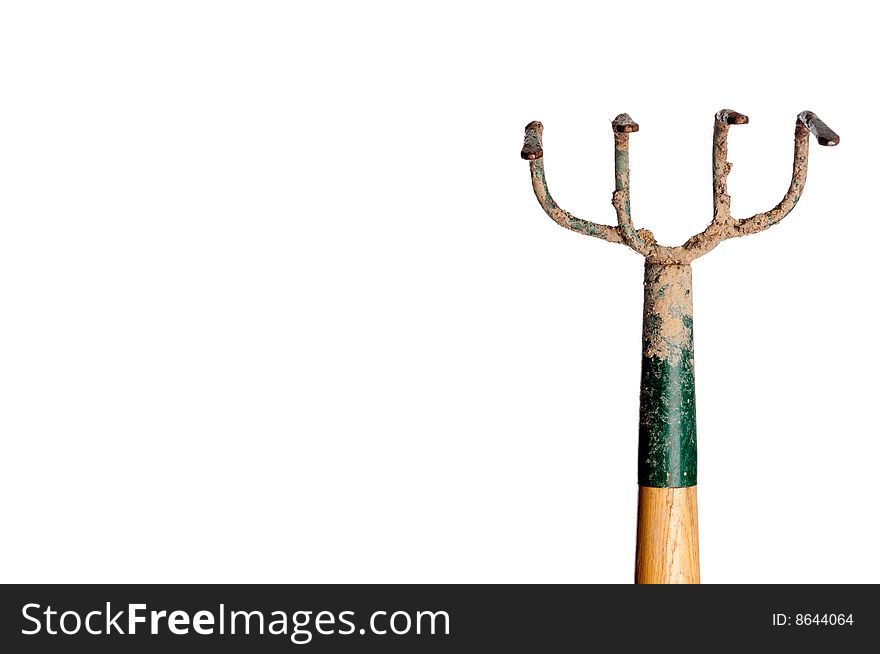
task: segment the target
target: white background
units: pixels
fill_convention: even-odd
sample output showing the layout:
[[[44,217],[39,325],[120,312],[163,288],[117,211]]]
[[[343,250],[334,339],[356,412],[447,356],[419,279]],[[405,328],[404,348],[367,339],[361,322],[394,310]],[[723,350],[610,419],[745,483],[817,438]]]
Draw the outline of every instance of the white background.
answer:
[[[0,579],[10,582],[630,582],[634,549],[642,262],[632,251],[557,228],[540,210],[519,152],[524,124],[542,119],[549,185],[560,204],[585,219],[614,221],[611,117],[628,111],[643,129],[631,139],[633,219],[671,245],[702,229],[710,218],[712,114],[726,106],[750,115],[751,125],[731,129],[733,211],[741,218],[774,206],[788,185],[794,118],[811,108],[842,136],[839,148],[811,147],[809,183],[799,206],[782,224],[756,236],[726,242],[694,265],[702,569],[704,582],[880,582],[876,472],[880,463],[877,415],[877,229],[876,26],[851,2],[625,3],[445,3],[432,10],[418,3],[162,2],[4,2],[0,22],[0,428],[2,436]]]

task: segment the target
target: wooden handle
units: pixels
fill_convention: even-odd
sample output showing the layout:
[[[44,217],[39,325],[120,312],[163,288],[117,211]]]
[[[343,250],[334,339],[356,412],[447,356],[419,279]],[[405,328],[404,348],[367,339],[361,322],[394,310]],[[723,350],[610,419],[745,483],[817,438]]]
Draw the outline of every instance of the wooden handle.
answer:
[[[639,486],[635,582],[639,584],[668,584],[675,583],[700,584],[697,503],[697,486],[678,488],[662,488]]]

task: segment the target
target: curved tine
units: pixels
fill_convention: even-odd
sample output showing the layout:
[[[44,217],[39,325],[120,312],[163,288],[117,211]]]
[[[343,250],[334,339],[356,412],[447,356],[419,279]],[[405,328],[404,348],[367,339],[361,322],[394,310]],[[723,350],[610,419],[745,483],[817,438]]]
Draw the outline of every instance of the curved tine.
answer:
[[[731,169],[731,164],[727,161],[728,149],[727,142],[729,126],[748,124],[749,120],[747,116],[738,112],[728,109],[723,109],[716,113],[714,122],[713,147],[713,223],[720,224],[728,222],[730,218],[730,198],[727,192],[727,177]]]
[[[796,122],[793,170],[790,186],[782,200],[772,209],[743,220],[735,221],[733,232],[730,236],[741,236],[756,233],[780,222],[787,214],[791,212],[799,200],[806,183],[808,160],[809,133],[812,132],[819,144],[825,146],[833,146],[839,144],[839,136],[811,111],[803,111],[798,116]]]
[[[639,131],[639,125],[625,112],[617,116],[612,123],[615,145],[615,190],[612,197],[612,204],[616,211],[620,233],[625,243],[634,250],[644,256],[648,255],[651,250],[652,242],[646,242],[635,228],[632,222],[630,204],[630,179],[628,146],[629,134]]]
[[[838,135],[832,130],[814,113],[810,111],[804,111],[799,114],[798,118],[815,137],[820,146],[834,146],[838,145],[840,140]]]
[[[561,226],[576,232],[596,237],[614,243],[623,243],[618,228],[580,219],[558,206],[550,194],[544,170],[542,144],[541,139],[543,127],[539,121],[533,121],[525,127],[525,140],[521,156],[529,161],[532,184],[535,195],[544,211],[555,222]]]
[[[792,174],[790,185],[783,198],[773,209],[757,214],[745,219],[735,220],[731,232],[727,237],[737,237],[756,233],[775,225],[793,210],[800,198],[806,181],[808,160],[809,130],[800,116],[796,120],[794,144],[794,152]]]

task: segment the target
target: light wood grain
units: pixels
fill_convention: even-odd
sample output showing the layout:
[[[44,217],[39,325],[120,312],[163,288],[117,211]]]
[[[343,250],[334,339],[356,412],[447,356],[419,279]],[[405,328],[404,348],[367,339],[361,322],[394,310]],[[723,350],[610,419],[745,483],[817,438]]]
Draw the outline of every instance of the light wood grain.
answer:
[[[639,486],[635,582],[641,584],[700,583],[697,502],[697,486],[682,488],[656,488]]]

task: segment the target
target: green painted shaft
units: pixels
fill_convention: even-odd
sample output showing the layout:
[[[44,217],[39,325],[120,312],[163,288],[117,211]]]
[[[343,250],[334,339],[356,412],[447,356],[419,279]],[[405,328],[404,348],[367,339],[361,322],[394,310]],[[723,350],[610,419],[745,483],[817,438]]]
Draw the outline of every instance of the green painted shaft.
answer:
[[[687,265],[665,265],[646,260],[644,288],[643,349],[640,401],[638,481],[641,486],[668,488],[694,486],[697,482],[696,422],[695,409],[691,266]]]

